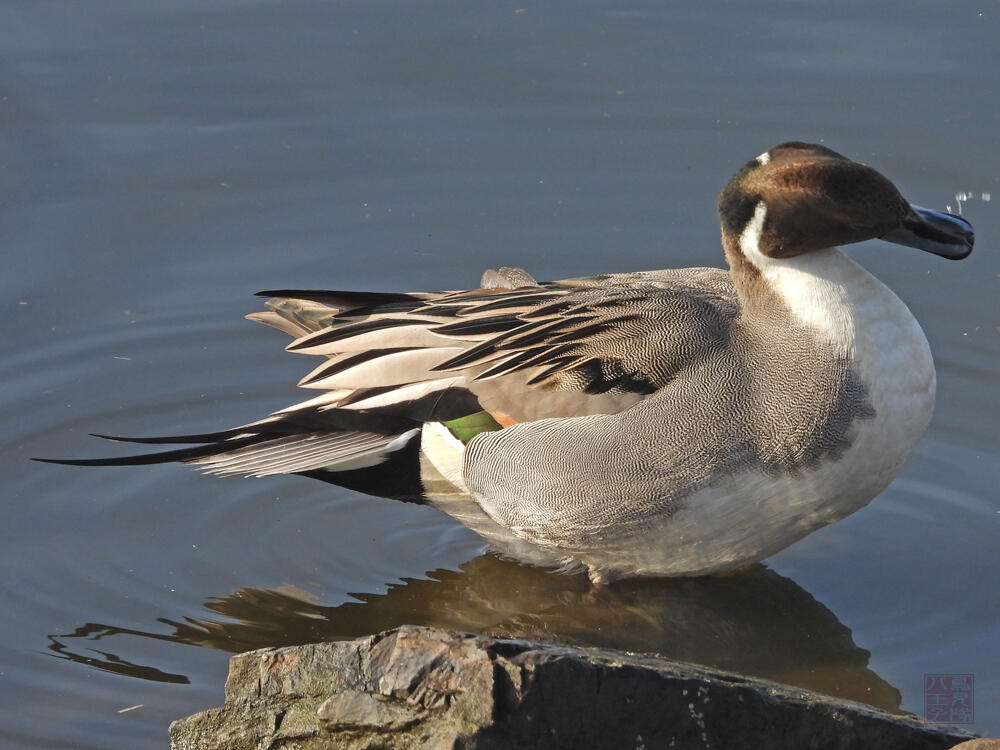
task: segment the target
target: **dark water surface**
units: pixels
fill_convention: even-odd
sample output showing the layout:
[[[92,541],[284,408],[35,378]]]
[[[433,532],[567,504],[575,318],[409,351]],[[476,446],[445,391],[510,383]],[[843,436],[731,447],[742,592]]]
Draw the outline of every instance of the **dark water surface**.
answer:
[[[997,570],[1000,521],[996,374],[1000,368],[998,213],[1000,102],[1000,11],[994,3],[879,3],[738,2],[677,5],[564,2],[529,5],[321,1],[11,2],[0,4],[0,177],[2,181],[2,525],[0,529],[0,745],[43,748],[163,748],[169,720],[221,702],[228,653],[257,646],[353,636],[410,621],[652,651],[922,714],[924,673],[975,674],[975,730],[1000,734],[1000,611]],[[884,170],[918,204],[961,209],[977,228],[977,252],[960,264],[874,242],[851,251],[909,304],[928,332],[939,369],[938,414],[917,453],[890,488],[865,510],[800,542],[746,575],[723,579],[625,582],[606,589],[484,556],[479,538],[435,511],[371,498],[296,477],[225,481],[167,467],[86,470],[28,463],[28,456],[95,456],[105,449],[86,433],[159,434],[208,430],[249,421],[302,396],[293,385],[313,364],[283,351],[283,336],[241,320],[261,288],[310,286],[392,290],[463,288],[487,266],[522,265],[542,280],[623,270],[720,263],[715,195],[736,167],[773,144],[793,138],[820,141]]]

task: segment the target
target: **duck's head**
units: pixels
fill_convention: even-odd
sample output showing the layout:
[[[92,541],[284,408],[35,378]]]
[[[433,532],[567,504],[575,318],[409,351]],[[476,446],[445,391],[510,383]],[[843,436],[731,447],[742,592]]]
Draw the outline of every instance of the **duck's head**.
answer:
[[[749,259],[752,264],[794,257],[817,250],[877,238],[923,250],[951,259],[963,259],[973,250],[974,234],[971,225],[959,216],[910,205],[888,179],[867,165],[857,163],[821,145],[791,142],[776,146],[745,165],[731,179],[720,195],[719,208],[724,246],[731,266]]]

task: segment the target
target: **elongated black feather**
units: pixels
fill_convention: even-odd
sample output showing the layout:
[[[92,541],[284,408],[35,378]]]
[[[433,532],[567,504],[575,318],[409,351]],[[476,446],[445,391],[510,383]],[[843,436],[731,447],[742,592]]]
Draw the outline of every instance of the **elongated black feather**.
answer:
[[[302,381],[301,385],[308,385],[368,361],[400,352],[412,351],[416,347],[401,347],[397,348],[374,349],[360,352],[347,357],[342,360],[333,360],[325,365],[307,380]]]
[[[46,463],[77,466],[125,466],[158,464],[198,459],[252,445],[256,443],[263,442],[267,439],[257,435],[208,445],[164,451],[155,453],[118,457],[87,459],[60,459],[32,458],[31,460]]]
[[[327,304],[340,308],[355,308],[407,301],[421,301],[419,296],[403,293],[379,292],[367,292],[332,290],[279,289],[256,292],[254,296],[267,297],[281,297],[306,300]]]
[[[404,308],[404,303],[395,303],[387,305],[381,305],[343,312],[342,315],[352,315],[392,313],[402,310],[419,316],[432,318],[437,317],[450,318],[455,316],[461,306],[427,305],[419,301]]]
[[[532,309],[525,312],[519,316],[526,320],[532,320],[546,318],[550,318],[556,315],[562,315],[574,313],[588,313],[594,306],[586,303],[582,304],[572,298],[569,298],[546,304],[536,309]]]
[[[570,361],[579,359],[577,352],[578,352],[580,347],[575,344],[565,344],[554,347],[548,346],[529,348],[526,352],[537,352],[534,355],[520,362],[514,370],[520,370],[532,367],[546,365],[562,360]]]
[[[427,321],[402,318],[381,319],[367,320],[358,323],[350,324],[331,329],[319,335],[305,339],[289,345],[288,350],[293,351],[319,346],[366,333],[389,328],[410,326],[425,325]]]
[[[451,358],[432,368],[433,371],[447,371],[461,367],[481,359],[497,351],[497,348],[494,340],[487,340]]]
[[[407,300],[407,301],[380,303],[362,307],[345,308],[333,313],[332,318],[339,321],[348,318],[361,318],[376,314],[413,313],[424,306],[422,300]],[[431,315],[434,313],[420,313],[426,315]]]
[[[92,436],[111,441],[141,444],[183,444],[187,443],[198,444],[221,441],[249,432],[256,432],[251,428],[234,428],[232,429],[208,433],[167,436],[132,437],[116,436],[94,433],[90,433]]]
[[[438,326],[430,330],[442,335],[486,335],[496,333],[507,332],[524,325],[524,321],[512,316],[497,316],[488,318],[463,320],[454,323]]]
[[[495,301],[477,305],[473,304],[468,305],[457,313],[460,316],[499,311],[511,308],[521,308],[531,305],[540,304],[549,300],[561,298],[564,294],[554,293],[527,295],[512,295]]]
[[[539,286],[537,290],[527,291],[523,289],[516,290],[502,289],[496,291],[474,290],[469,290],[446,293],[434,300],[431,304],[443,303],[448,304],[459,302],[473,303],[483,301],[511,298],[515,296],[523,300],[530,299],[537,295],[549,293],[550,288]]]
[[[506,359],[502,359],[491,367],[475,376],[474,380],[480,380],[498,376],[515,370],[520,368],[523,363],[527,360],[533,359],[544,354],[547,347],[539,347],[510,355]]]
[[[396,435],[418,426],[417,421],[393,412],[389,409],[366,409],[360,410],[341,408],[329,408],[321,411],[314,409],[291,411],[282,414],[280,419],[260,425],[254,428],[262,434],[274,436],[329,432],[338,430],[376,433],[384,435]]]
[[[545,362],[551,365],[525,382],[529,385],[534,385],[542,382],[557,373],[573,369],[581,364],[579,357],[573,356],[567,356]]]
[[[558,319],[554,321],[539,321],[522,330],[514,331],[507,335],[497,347],[501,350],[526,347],[545,341],[556,331],[564,330],[569,327],[588,322],[593,319],[592,316],[578,316],[572,318]]]
[[[595,336],[605,331],[617,323],[615,321],[601,321],[578,327],[550,338],[548,343],[553,344],[559,344],[565,342],[585,341],[590,336]]]

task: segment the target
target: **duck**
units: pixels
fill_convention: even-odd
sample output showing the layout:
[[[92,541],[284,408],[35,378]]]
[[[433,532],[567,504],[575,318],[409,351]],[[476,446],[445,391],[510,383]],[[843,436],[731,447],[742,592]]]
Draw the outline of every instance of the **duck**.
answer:
[[[705,267],[616,273],[540,283],[521,268],[488,269],[476,289],[411,293],[281,289],[262,292],[267,308],[246,317],[292,336],[286,350],[322,359],[298,384],[319,394],[248,424],[214,433],[110,440],[184,446],[138,455],[91,459],[43,459],[73,465],[135,465],[178,461],[219,476],[300,474],[381,497],[430,505],[474,530],[501,556],[566,572],[586,572],[595,585],[633,576],[698,576],[743,570],[870,503],[900,471],[931,421],[937,383],[928,338],[904,302],[838,247],[876,238],[958,261],[973,251],[974,229],[960,216],[911,205],[883,174],[822,145],[787,141],[742,165],[718,198],[722,246],[728,269]]]

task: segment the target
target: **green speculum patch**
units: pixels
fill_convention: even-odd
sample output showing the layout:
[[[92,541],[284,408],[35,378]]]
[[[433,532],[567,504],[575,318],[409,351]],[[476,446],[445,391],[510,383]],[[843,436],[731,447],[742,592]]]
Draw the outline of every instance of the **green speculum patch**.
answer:
[[[501,426],[487,411],[482,411],[441,423],[445,425],[457,439],[466,444],[476,435],[482,432],[500,430]]]

